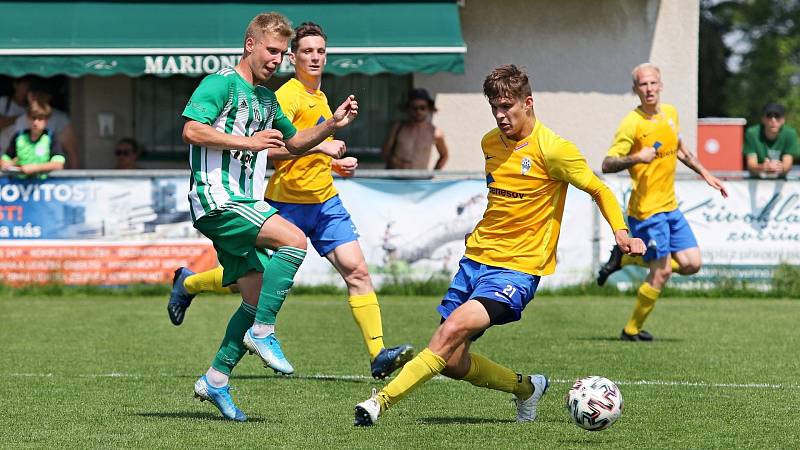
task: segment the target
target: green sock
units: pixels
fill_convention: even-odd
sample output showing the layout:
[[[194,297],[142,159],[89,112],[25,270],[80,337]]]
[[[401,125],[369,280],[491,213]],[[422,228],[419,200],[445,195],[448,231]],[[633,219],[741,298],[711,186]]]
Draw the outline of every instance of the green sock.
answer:
[[[256,308],[248,304],[243,301],[240,306],[229,321],[224,338],[216,355],[212,363],[213,368],[229,376],[233,369],[245,354],[246,350],[243,343],[243,339],[246,332],[252,325],[256,314]]]
[[[285,246],[277,249],[273,254],[265,269],[263,279],[255,321],[263,324],[274,325],[276,321],[276,317],[293,283],[293,279],[301,264],[306,254],[306,250]]]

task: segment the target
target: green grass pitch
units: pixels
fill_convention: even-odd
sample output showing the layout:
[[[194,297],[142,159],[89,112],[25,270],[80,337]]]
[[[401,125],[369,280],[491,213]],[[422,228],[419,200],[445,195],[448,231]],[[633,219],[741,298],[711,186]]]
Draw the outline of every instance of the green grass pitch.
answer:
[[[516,424],[511,395],[474,387],[468,383],[435,378],[407,397],[369,429],[353,427],[353,406],[382,384],[369,378],[367,355],[344,298],[290,295],[278,323],[279,336],[297,375],[281,378],[262,368],[254,356],[246,356],[232,378],[233,397],[251,420],[242,424],[221,420],[214,406],[192,399],[193,381],[207,369],[237,298],[209,296],[195,300],[182,327],[169,324],[162,297],[0,297],[1,397],[0,447],[9,448],[469,448],[648,448],[794,448],[800,445],[800,385],[797,321],[800,316],[800,300],[661,299],[647,325],[658,341],[649,344],[621,342],[616,339],[634,300],[622,298],[577,298],[540,296],[527,309],[521,322],[491,329],[472,348],[522,373],[545,372],[554,382],[540,405],[539,419],[533,424]],[[562,401],[573,380],[592,373],[617,381],[626,402],[621,419],[607,431],[586,432],[571,424]],[[422,349],[438,323],[435,297],[385,297],[381,298],[387,346],[409,342]]]

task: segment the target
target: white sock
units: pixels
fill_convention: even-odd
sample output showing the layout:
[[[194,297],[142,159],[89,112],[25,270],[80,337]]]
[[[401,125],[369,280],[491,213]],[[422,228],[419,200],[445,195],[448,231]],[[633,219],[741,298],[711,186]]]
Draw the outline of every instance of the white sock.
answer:
[[[274,333],[275,325],[273,324],[265,324],[255,321],[252,328],[253,332],[253,336],[257,338],[262,338]]]
[[[210,366],[206,374],[206,378],[208,382],[212,387],[219,388],[226,386],[228,384],[229,376],[217,370]]]

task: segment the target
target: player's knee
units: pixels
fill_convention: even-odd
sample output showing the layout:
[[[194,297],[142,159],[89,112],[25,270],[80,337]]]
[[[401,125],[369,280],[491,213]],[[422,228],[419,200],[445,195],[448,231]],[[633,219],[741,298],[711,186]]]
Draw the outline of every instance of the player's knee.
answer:
[[[695,274],[700,271],[701,265],[701,261],[691,261],[681,265],[679,272],[684,275],[691,275]]]
[[[366,263],[363,259],[362,261],[355,265],[354,267],[348,268],[347,272],[344,277],[346,283],[350,286],[363,286],[370,282],[370,278]]]
[[[289,233],[286,238],[282,246],[289,246],[304,250],[308,249],[307,248],[307,241],[306,237],[301,230],[297,229]]]
[[[670,278],[673,270],[669,267],[665,267],[657,270],[653,272],[653,281],[655,285],[659,286],[663,286]]]
[[[465,325],[465,324],[457,320],[446,320],[441,326],[440,333],[440,337],[446,347],[454,347],[464,341],[469,336],[469,331]]]

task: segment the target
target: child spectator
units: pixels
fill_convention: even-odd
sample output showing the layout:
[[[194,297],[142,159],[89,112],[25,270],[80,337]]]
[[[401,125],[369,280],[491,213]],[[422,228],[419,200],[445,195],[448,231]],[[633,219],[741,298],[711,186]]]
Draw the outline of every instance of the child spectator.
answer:
[[[3,171],[15,173],[18,178],[33,178],[44,179],[50,171],[63,169],[65,162],[64,154],[55,148],[52,136],[48,128],[48,120],[52,110],[48,104],[34,100],[30,102],[27,111],[28,128],[18,132],[12,138],[6,153],[0,159]]]

